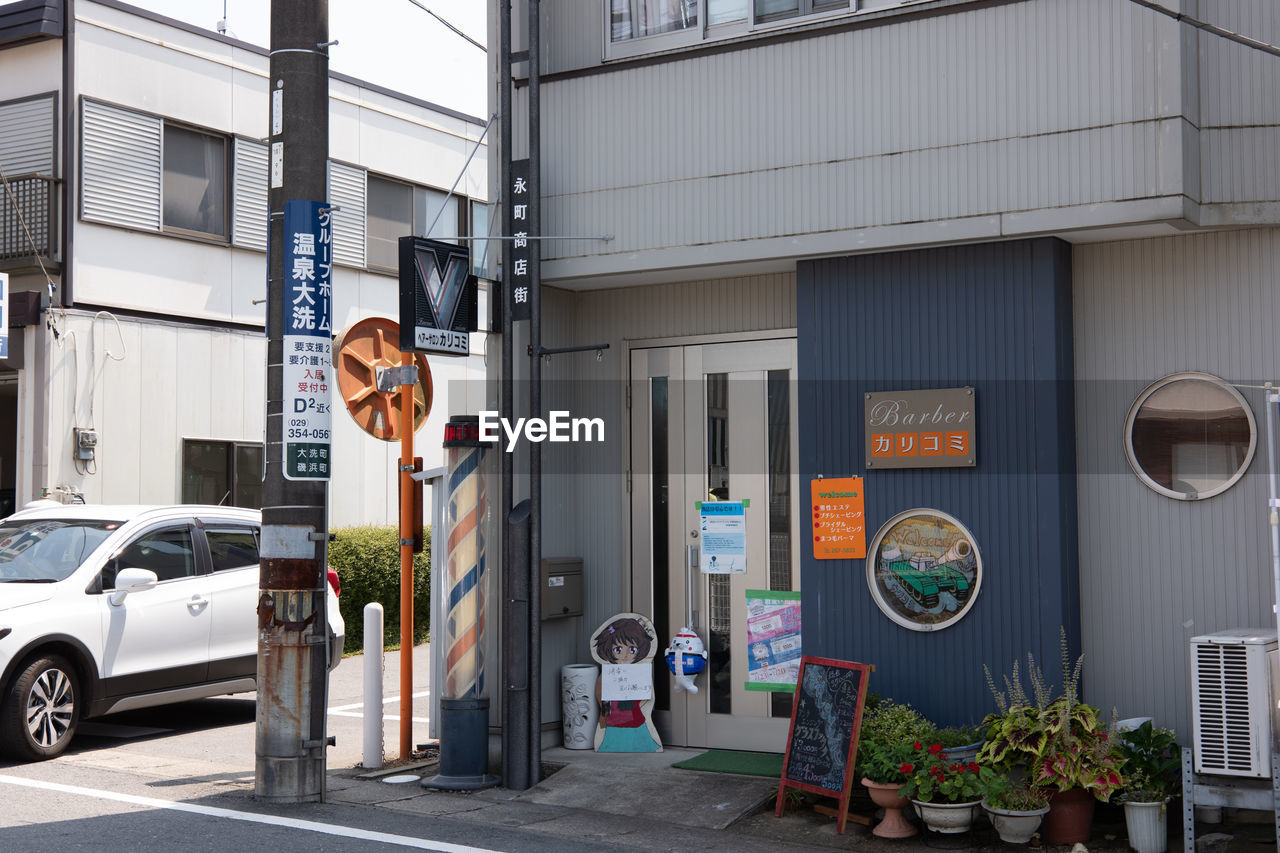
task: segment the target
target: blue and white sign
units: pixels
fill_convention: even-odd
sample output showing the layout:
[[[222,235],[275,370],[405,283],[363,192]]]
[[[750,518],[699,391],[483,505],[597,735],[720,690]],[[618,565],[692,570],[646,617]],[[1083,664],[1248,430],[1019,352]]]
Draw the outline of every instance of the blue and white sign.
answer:
[[[746,535],[744,504],[740,501],[707,501],[700,504],[700,527],[702,543],[700,562],[701,572],[707,574],[745,574],[747,570],[745,541]]]
[[[293,480],[329,480],[331,472],[332,297],[331,287],[332,255],[330,211],[322,202],[301,200],[286,201],[284,219],[284,242],[283,417],[284,477]]]
[[[8,358],[9,324],[9,278],[7,274],[0,272],[0,358]]]

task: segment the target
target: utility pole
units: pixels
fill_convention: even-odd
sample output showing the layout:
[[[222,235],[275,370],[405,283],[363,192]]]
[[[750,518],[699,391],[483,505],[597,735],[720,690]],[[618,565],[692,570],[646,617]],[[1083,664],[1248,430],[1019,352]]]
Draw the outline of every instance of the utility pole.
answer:
[[[332,332],[316,317],[332,316],[328,282],[332,246],[327,243],[328,67],[327,0],[271,0],[269,234],[267,297],[267,400],[260,581],[255,796],[260,800],[297,803],[323,801],[326,763],[327,632],[326,591],[329,376]],[[318,360],[318,391],[304,396],[284,383],[303,349]],[[293,460],[310,454],[310,470]],[[316,223],[309,237],[303,221]],[[294,344],[300,334],[313,344]],[[292,224],[286,237],[286,207]]]

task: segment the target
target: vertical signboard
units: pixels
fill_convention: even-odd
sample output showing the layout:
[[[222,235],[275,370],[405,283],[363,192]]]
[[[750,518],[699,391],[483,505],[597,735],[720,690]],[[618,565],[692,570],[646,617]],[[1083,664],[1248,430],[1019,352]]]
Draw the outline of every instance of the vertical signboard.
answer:
[[[300,200],[286,201],[284,220],[285,261],[283,356],[284,477],[291,480],[329,480],[331,471],[331,423],[330,380],[332,360],[332,299],[331,288],[332,254],[330,211],[320,202]]]
[[[7,274],[0,272],[0,358],[8,358],[9,322],[9,278]]]
[[[820,478],[811,481],[811,496],[813,539],[814,559],[863,559],[866,555],[866,537],[864,508],[863,477],[845,478]]]
[[[512,185],[508,188],[510,201],[506,215],[507,221],[507,234],[512,236],[511,269],[505,272],[506,286],[512,290],[512,320],[530,320],[530,293],[531,279],[528,225],[531,201],[528,182],[529,160],[512,161],[511,168]]]
[[[801,595],[800,591],[747,590],[747,611],[746,628],[748,649],[748,679],[744,686],[746,690],[761,691],[794,692],[801,656]]]

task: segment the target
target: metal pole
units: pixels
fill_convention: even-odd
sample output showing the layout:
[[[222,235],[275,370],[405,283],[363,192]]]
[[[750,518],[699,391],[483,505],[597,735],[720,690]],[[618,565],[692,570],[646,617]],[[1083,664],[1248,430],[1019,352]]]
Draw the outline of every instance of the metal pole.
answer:
[[[1272,554],[1274,602],[1273,609],[1276,621],[1278,638],[1280,638],[1280,500],[1277,493],[1277,465],[1274,442],[1274,409],[1280,402],[1280,395],[1267,381],[1265,395],[1269,471],[1269,496],[1268,507]]]
[[[267,294],[267,379],[265,467],[262,518],[262,553],[260,577],[255,797],[274,802],[323,801],[326,763],[325,706],[327,686],[325,563],[327,535],[327,482],[323,480],[288,480],[284,471],[284,393],[285,267],[284,210],[288,200],[321,201],[327,199],[328,113],[327,0],[271,0],[269,125],[273,165],[269,172],[269,240]]]
[[[518,628],[520,609],[516,600],[517,583],[514,577],[514,549],[510,518],[514,501],[514,467],[512,454],[500,453],[501,496],[499,518],[501,522],[503,543],[502,572],[502,655],[503,677],[502,706],[502,775],[506,786],[520,790],[529,786],[516,779],[517,755],[524,753],[524,669],[521,662],[525,646],[525,636]],[[501,201],[504,213],[509,208],[512,173],[512,39],[511,0],[499,0],[499,50],[497,55],[499,84]],[[508,419],[514,418],[513,305],[510,271],[512,244],[504,241],[501,251],[502,274],[501,349],[501,414]]]
[[[415,383],[399,386],[401,453],[399,477],[400,495],[400,551],[401,565],[400,588],[400,702],[399,757],[405,760],[412,758],[412,718],[413,696],[412,674],[414,627],[413,601],[414,597],[413,548],[416,521],[413,516],[415,504],[412,475],[414,467],[414,400]],[[401,367],[410,368],[414,365],[413,353],[401,352]]]
[[[528,770],[531,786],[540,782],[541,722],[541,564],[542,552],[541,527],[542,443],[531,441],[530,470],[530,515],[528,577],[529,643],[529,721]],[[529,212],[529,232],[536,235],[541,233],[540,125],[540,0],[528,0],[528,27],[529,85],[528,89],[529,141],[529,190],[532,203]],[[540,418],[542,413],[542,359],[537,355],[541,350],[541,319],[540,278],[541,240],[529,243],[530,291],[530,341],[534,355],[531,362],[530,417]]]
[[[383,712],[384,614],[382,604],[374,602],[364,605],[363,719],[362,766],[367,769],[379,769],[384,765]]]

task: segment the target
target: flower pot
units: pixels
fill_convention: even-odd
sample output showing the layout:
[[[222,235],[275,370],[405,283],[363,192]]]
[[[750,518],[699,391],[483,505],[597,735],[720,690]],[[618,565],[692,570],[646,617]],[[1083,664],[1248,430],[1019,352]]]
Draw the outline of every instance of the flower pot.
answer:
[[[966,764],[975,760],[978,753],[985,741],[979,741],[968,745],[953,747],[945,749],[947,755],[949,760],[954,762]]]
[[[1138,853],[1164,853],[1167,849],[1167,800],[1160,802],[1124,802],[1124,809],[1126,825],[1130,847]]]
[[[935,832],[947,834],[956,834],[969,831],[981,803],[977,801],[964,803],[930,803],[917,800],[911,800],[927,828]]]
[[[1090,792],[1082,788],[1073,788],[1066,791],[1054,791],[1050,793],[1050,807],[1043,819],[1042,838],[1045,843],[1057,845],[1083,843],[1089,840],[1096,801]]]
[[[1043,817],[1049,810],[1048,805],[1033,811],[1019,811],[996,808],[984,802],[983,807],[987,812],[993,825],[1002,841],[1015,844],[1023,844],[1028,843],[1039,827]]]
[[[906,820],[902,810],[908,806],[910,801],[906,798],[898,796],[898,791],[902,785],[898,783],[878,783],[863,777],[862,783],[868,790],[871,798],[876,805],[884,809],[884,818],[872,831],[875,836],[887,838],[904,838],[914,836],[918,831],[916,827]]]

